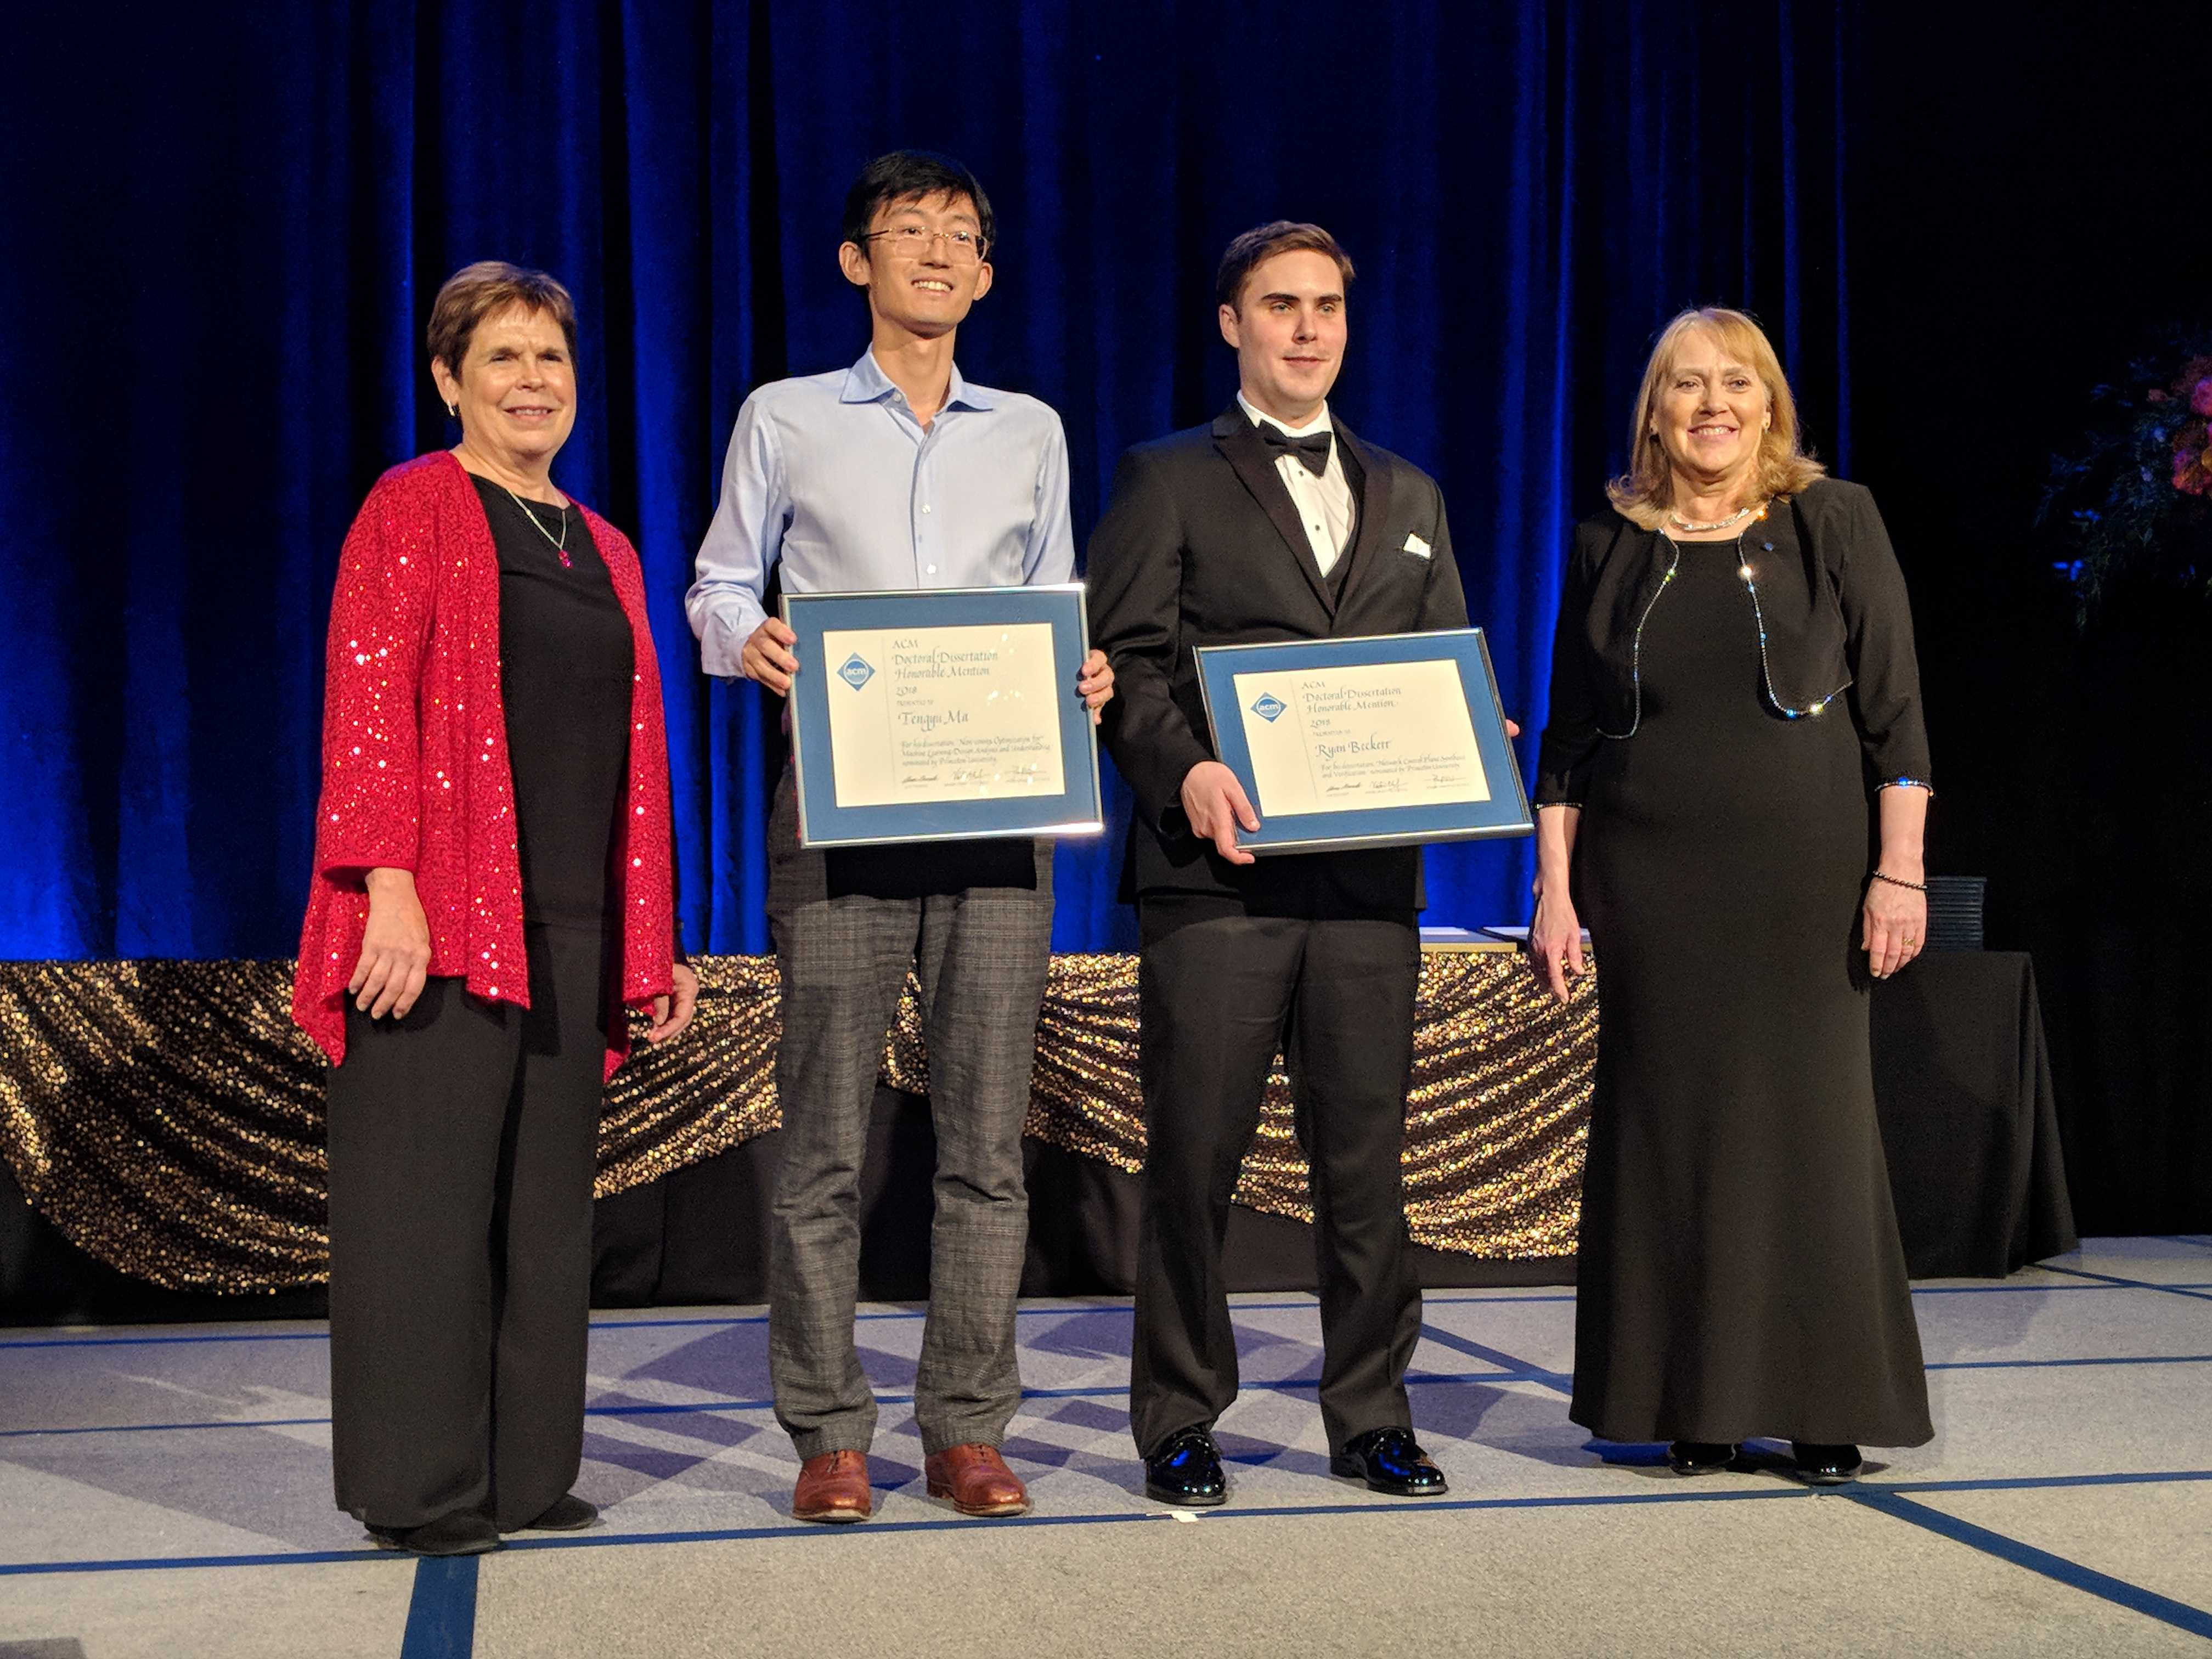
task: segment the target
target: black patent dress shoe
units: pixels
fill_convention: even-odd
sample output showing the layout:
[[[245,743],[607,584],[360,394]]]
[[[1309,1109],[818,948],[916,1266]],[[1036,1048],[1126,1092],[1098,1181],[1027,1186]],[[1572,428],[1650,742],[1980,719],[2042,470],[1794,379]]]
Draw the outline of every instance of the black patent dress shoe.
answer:
[[[1420,1448],[1409,1429],[1391,1425],[1355,1436],[1329,1462],[1333,1475],[1363,1480],[1370,1490],[1396,1496],[1414,1497],[1440,1495],[1449,1490],[1442,1471]]]
[[[1176,1432],[1154,1455],[1145,1459],[1146,1496],[1157,1501],[1184,1507],[1215,1507],[1225,1502],[1225,1481],[1218,1447],[1209,1431],[1194,1427]]]
[[[586,1528],[598,1520],[599,1512],[595,1505],[571,1492],[557,1499],[537,1517],[512,1530],[544,1531],[574,1531]]]
[[[445,1557],[480,1553],[500,1547],[500,1534],[491,1520],[475,1512],[459,1512],[413,1527],[399,1528],[369,1526],[368,1529],[377,1547],[423,1556]]]
[[[1707,1443],[1678,1440],[1671,1443],[1668,1450],[1668,1466],[1675,1474],[1686,1477],[1723,1472],[1732,1464],[1739,1451],[1735,1443]]]
[[[1792,1474],[1800,1480],[1813,1486],[1839,1486],[1854,1480],[1864,1468],[1859,1447],[1853,1444],[1792,1441]]]

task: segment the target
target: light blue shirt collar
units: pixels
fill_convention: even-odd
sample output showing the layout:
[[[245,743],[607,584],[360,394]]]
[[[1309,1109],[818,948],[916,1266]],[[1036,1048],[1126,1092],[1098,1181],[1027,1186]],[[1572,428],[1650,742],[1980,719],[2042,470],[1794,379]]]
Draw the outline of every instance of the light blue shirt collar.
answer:
[[[900,391],[875,359],[872,347],[865,350],[848,372],[840,394],[841,403],[877,402]],[[958,406],[985,411],[1000,406],[1000,394],[991,388],[970,386],[963,379],[956,363],[951,370],[945,408]]]

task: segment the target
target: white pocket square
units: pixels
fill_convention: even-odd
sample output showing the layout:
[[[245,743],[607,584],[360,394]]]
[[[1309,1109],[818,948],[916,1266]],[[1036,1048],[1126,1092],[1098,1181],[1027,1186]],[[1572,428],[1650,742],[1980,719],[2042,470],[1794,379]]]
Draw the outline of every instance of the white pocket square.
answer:
[[[1426,559],[1432,557],[1432,550],[1430,544],[1416,534],[1408,533],[1402,550]]]

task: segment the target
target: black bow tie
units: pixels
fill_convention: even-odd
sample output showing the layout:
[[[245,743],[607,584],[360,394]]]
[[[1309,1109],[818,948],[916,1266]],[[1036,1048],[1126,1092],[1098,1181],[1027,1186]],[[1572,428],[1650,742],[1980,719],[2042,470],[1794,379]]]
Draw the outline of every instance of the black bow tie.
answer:
[[[1328,428],[1302,436],[1293,436],[1271,422],[1260,422],[1256,428],[1263,441],[1273,448],[1288,453],[1298,459],[1316,478],[1325,474],[1331,451],[1333,431]]]

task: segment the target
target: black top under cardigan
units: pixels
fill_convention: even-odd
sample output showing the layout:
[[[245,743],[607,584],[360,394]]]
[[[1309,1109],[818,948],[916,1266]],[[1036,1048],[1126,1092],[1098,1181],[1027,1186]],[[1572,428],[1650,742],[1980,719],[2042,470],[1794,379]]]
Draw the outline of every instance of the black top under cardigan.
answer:
[[[488,516],[499,561],[501,686],[515,805],[519,862],[526,921],[599,927],[613,920],[610,857],[627,777],[634,653],[631,633],[605,565],[579,511],[547,503],[526,505],[497,483],[471,475]]]
[[[1770,712],[1778,719],[1845,692],[1872,785],[1930,782],[1929,763],[1909,604],[1902,574],[1870,491],[1855,483],[1826,477],[1773,506],[1741,538],[1746,557],[1756,572],[1758,610],[1746,595],[1742,626],[1756,633],[1764,625]],[[1549,718],[1543,734],[1533,799],[1535,805],[1579,805],[1589,767],[1607,740],[1632,740],[1638,714],[1636,635],[1674,556],[1667,539],[1609,510],[1581,522],[1574,532],[1554,642]]]

